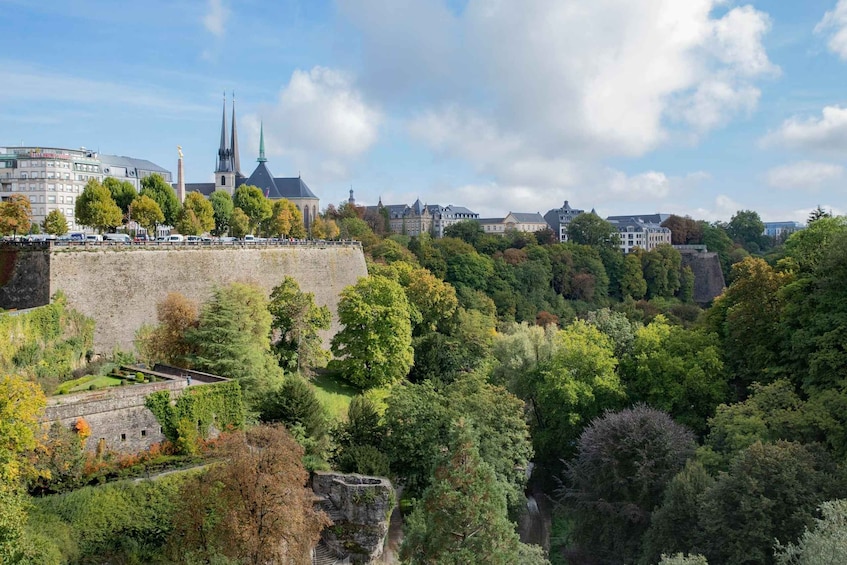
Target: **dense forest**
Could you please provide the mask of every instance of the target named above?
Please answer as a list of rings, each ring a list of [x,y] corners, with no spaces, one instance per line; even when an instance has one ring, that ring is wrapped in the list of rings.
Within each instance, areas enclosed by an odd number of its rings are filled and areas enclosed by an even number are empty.
[[[160,361],[228,376],[238,382],[244,412],[228,432],[212,440],[181,420],[173,424],[167,444],[131,460],[85,452],[85,426],[42,434],[35,422],[45,397],[85,367],[91,327],[67,311],[61,300],[41,333],[0,351],[0,454],[0,561],[7,563],[302,563],[328,518],[311,507],[304,485],[310,470],[329,469],[390,477],[403,491],[404,536],[398,557],[407,564],[828,563],[845,561],[847,391],[847,219],[816,212],[806,228],[778,242],[765,237],[757,213],[740,210],[727,225],[671,217],[674,244],[704,244],[719,255],[728,288],[711,305],[693,303],[693,274],[672,246],[621,255],[613,226],[590,213],[573,220],[567,244],[554,241],[552,232],[486,235],[475,221],[449,226],[444,237],[389,235],[385,216],[346,204],[328,209],[323,220],[337,225],[340,237],[361,240],[369,261],[369,276],[343,291],[337,314],[342,327],[327,352],[319,336],[333,315],[287,277],[268,296],[248,283],[219,287],[203,305],[174,293],[157,306],[159,324],[138,330],[135,350],[114,355],[150,363]],[[520,541],[515,525],[526,511],[527,494],[549,501],[553,519],[549,551]],[[150,461],[204,465],[153,481],[117,482]],[[341,407],[321,393],[328,381],[348,392]],[[44,372],[44,362],[58,346],[72,357]],[[274,484],[273,497],[247,486]],[[0,313],[0,325],[19,323]],[[258,515],[275,517],[269,529]]]

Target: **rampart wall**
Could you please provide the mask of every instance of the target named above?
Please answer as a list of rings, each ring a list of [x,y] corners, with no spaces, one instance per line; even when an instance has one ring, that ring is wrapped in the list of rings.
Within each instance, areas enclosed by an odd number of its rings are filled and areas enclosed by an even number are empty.
[[[718,254],[713,252],[701,252],[694,250],[680,250],[682,266],[690,266],[694,275],[694,301],[700,304],[709,304],[722,293],[725,287],[725,282]]]
[[[329,306],[333,316],[331,329],[322,336],[326,345],[339,328],[336,314],[340,291],[368,274],[361,247],[356,243],[269,246],[261,245],[196,246],[72,246],[32,247],[8,246],[0,250],[0,309],[25,308],[46,304],[57,291],[63,291],[72,307],[96,320],[94,346],[96,352],[109,353],[113,348],[132,349],[135,331],[142,325],[156,323],[156,304],[164,299],[169,292],[179,292],[198,303],[208,299],[214,287],[232,282],[252,282],[269,292],[288,274],[298,281],[301,290],[314,293],[316,304]]]

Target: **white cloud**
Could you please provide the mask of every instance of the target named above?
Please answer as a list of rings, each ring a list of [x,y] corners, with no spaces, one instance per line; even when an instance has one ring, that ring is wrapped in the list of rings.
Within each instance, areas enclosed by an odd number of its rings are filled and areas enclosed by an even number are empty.
[[[223,37],[225,33],[225,25],[229,16],[229,10],[224,4],[224,0],[208,0],[208,12],[203,16],[202,21],[204,26],[210,33],[219,38]]]
[[[834,9],[826,12],[823,18],[815,27],[815,33],[824,34],[828,35],[828,48],[841,58],[847,60],[847,0],[839,0]]]
[[[813,117],[803,118],[795,116],[785,120],[778,130],[765,136],[762,141],[764,146],[775,145],[782,145],[790,148],[840,153],[847,149],[847,109],[839,106],[828,106],[823,108],[821,118]]]
[[[382,115],[379,110],[366,103],[349,76],[336,70],[322,67],[315,67],[309,71],[295,70],[287,86],[282,87],[276,104],[259,108],[259,116],[245,116],[245,123],[250,130],[253,147],[258,147],[259,122],[263,120],[266,151],[268,155],[287,156],[300,170],[309,170],[309,177],[323,180],[344,178],[349,163],[366,151],[377,141]]]
[[[769,59],[761,41],[771,25],[768,15],[749,6],[716,9],[724,0],[528,0],[520,2],[469,0],[461,11],[449,11],[443,3],[430,0],[398,0],[389,7],[374,0],[350,0],[341,9],[362,32],[362,88],[386,106],[408,105],[408,133],[443,157],[463,160],[495,183],[485,191],[507,201],[524,186],[547,192],[576,189],[584,175],[604,170],[600,164],[609,157],[638,157],[683,134],[702,135],[756,109],[760,94],[755,82],[780,71]]]
[[[831,181],[842,178],[844,173],[844,167],[835,164],[807,161],[800,161],[770,169],[766,176],[768,184],[776,188],[813,190]]]

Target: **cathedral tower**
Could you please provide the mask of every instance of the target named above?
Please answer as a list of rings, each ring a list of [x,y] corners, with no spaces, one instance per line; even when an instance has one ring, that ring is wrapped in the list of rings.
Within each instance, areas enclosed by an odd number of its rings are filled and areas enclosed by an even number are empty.
[[[215,172],[215,190],[222,189],[233,195],[237,178],[240,175],[239,164],[237,134],[235,117],[234,94],[233,96],[232,129],[227,136],[226,101],[224,92],[220,144],[218,152],[217,164]]]

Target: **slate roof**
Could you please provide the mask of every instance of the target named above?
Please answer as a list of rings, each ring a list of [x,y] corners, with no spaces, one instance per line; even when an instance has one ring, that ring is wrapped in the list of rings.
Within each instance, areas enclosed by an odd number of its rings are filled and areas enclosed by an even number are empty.
[[[546,220],[538,213],[520,213],[510,212],[509,216],[510,215],[516,219],[519,222],[523,224],[526,223],[539,223],[546,224]]]
[[[287,198],[285,199],[298,198],[313,198],[317,199],[317,197],[300,177],[274,177],[267,166],[265,162],[259,162],[256,168],[249,178],[246,179],[240,178],[237,183],[238,186],[245,184],[256,186],[269,198],[274,199]]]
[[[215,190],[215,182],[207,182],[205,183],[185,183],[185,190],[186,194],[193,192],[199,192],[208,198]],[[176,188],[176,182],[172,185]]]
[[[608,221],[626,221],[632,219],[636,219],[646,223],[651,223],[660,224],[669,218],[671,214],[661,213],[657,213],[655,214],[646,214],[642,215],[636,214],[617,216],[610,216],[605,219]]]
[[[148,160],[116,155],[110,155],[100,154],[98,157],[103,165],[109,165],[158,173],[165,173],[170,174],[170,171],[163,168]]]

